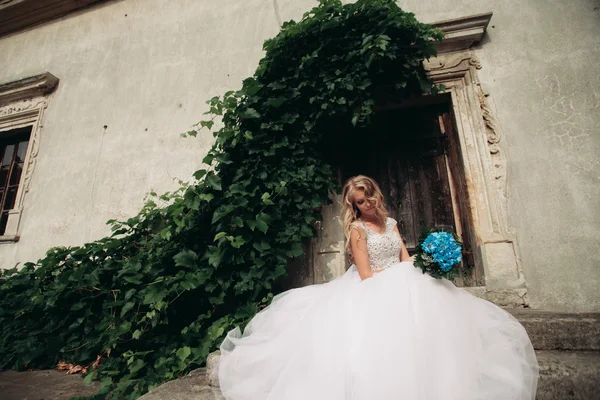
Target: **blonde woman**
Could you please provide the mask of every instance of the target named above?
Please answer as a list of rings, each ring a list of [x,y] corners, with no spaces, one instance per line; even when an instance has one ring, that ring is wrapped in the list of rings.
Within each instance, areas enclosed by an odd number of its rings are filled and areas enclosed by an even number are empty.
[[[387,217],[381,191],[375,181],[365,176],[355,176],[344,184],[342,218],[349,252],[354,264],[343,276],[329,283],[291,290],[276,297],[270,306],[255,316],[243,333],[238,328],[230,332],[221,347],[222,353],[219,375],[222,392],[227,400],[532,400],[536,392],[538,365],[531,343],[523,327],[507,312],[456,287],[450,281],[433,279],[415,268],[402,240],[395,220]]]

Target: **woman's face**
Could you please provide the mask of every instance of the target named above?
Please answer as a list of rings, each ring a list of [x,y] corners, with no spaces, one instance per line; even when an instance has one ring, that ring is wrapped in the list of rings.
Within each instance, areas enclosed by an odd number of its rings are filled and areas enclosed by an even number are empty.
[[[358,209],[362,215],[374,215],[376,211],[375,202],[367,199],[363,190],[355,190],[353,198],[354,204]]]

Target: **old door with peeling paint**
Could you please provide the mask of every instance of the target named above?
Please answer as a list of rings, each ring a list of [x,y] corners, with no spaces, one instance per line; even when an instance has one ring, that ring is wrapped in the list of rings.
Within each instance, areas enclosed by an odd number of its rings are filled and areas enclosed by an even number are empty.
[[[335,144],[332,148],[334,162],[338,168],[340,183],[353,175],[363,174],[373,178],[379,183],[384,194],[389,215],[398,221],[398,227],[410,253],[415,252],[420,234],[424,228],[443,228],[456,232],[464,243],[464,265],[472,265],[468,219],[462,169],[458,157],[458,143],[454,133],[454,125],[448,101],[438,104],[406,108],[391,108],[376,113],[367,129],[344,132],[337,138],[332,138]],[[305,261],[313,283],[326,282],[342,274],[348,265],[344,252],[344,239],[339,219],[340,199],[338,195],[333,198],[335,204],[325,207],[323,222],[319,224],[319,237],[312,242]],[[476,285],[482,281],[482,273],[476,269],[456,282],[457,286]]]

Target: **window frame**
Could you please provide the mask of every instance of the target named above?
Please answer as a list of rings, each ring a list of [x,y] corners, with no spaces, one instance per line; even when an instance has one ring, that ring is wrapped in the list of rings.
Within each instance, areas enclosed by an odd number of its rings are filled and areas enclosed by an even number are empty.
[[[4,234],[0,236],[0,243],[13,243],[19,241],[20,237],[19,233],[20,223],[24,207],[24,201],[27,193],[30,189],[31,180],[37,162],[43,117],[48,104],[49,96],[57,88],[59,79],[47,72],[43,74],[0,85],[0,136],[16,129],[31,127],[29,142],[24,161],[24,165],[18,188],[14,207],[9,212],[9,216]]]

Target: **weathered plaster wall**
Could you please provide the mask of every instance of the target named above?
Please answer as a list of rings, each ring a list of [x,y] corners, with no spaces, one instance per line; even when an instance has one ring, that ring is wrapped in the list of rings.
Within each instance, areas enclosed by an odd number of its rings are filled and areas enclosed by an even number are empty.
[[[193,1],[125,0],[112,2],[0,39],[0,83],[48,71],[62,80],[46,111],[38,164],[25,202],[20,243],[0,245],[0,267],[40,257],[52,245],[79,244],[107,234],[106,219],[133,216],[142,204],[143,195],[151,189],[162,191],[175,187],[172,177],[185,179],[198,167],[213,138],[207,132],[198,139],[180,139],[178,135],[200,119],[207,98],[239,86],[242,79],[252,74],[261,55],[262,41],[276,34],[281,21],[299,17],[316,1],[304,0]],[[489,11],[495,12],[484,42],[475,50],[483,65],[479,76],[494,105],[503,135],[502,145],[508,160],[509,219],[518,234],[522,264],[529,285],[529,300],[533,307],[555,310],[600,310],[600,244],[596,236],[600,230],[600,193],[598,152],[600,148],[600,72],[597,62],[600,55],[600,3],[596,0],[566,2],[558,0],[429,0],[401,0],[400,5],[427,23]]]

